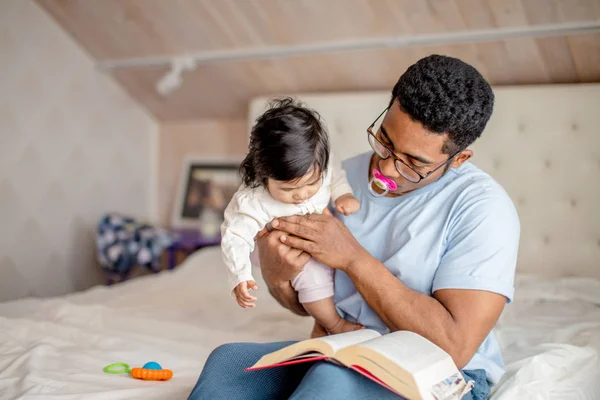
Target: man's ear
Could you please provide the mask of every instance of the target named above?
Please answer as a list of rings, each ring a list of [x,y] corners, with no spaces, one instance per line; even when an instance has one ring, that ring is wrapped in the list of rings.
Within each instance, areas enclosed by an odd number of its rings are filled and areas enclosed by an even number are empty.
[[[462,165],[473,156],[473,151],[469,149],[465,149],[456,156],[451,164],[452,169],[453,168],[458,168]]]

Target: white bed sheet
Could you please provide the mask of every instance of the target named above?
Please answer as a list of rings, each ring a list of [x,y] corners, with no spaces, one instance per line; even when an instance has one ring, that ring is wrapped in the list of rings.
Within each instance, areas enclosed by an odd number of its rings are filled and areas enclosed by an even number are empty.
[[[0,304],[0,399],[90,399],[185,399],[193,386],[210,351],[221,343],[240,341],[274,341],[306,338],[311,329],[310,319],[295,316],[278,306],[262,285],[256,309],[241,310],[227,294],[225,272],[218,247],[197,252],[175,271],[141,278],[111,287],[97,287],[82,293],[54,299],[28,299]],[[532,399],[600,399],[600,281],[574,278],[546,281],[533,277],[518,277],[515,303],[508,306],[496,330],[503,347],[508,373],[496,389],[493,400]],[[156,361],[175,372],[173,379],[167,382],[145,382],[123,375],[110,375],[102,372],[102,367],[115,362],[126,362],[132,366],[140,366],[148,361]]]

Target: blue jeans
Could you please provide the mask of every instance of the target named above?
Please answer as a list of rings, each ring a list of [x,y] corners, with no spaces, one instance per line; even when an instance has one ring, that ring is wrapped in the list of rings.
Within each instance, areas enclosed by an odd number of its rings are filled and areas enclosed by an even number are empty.
[[[357,373],[346,368],[340,367],[327,362],[308,363],[244,373],[244,368],[251,366],[265,354],[278,350],[295,342],[259,343],[236,343],[223,345],[214,350],[209,357],[195,387],[187,400],[274,400],[281,399],[304,400],[312,399],[345,400],[357,399],[364,400],[396,400],[400,399],[397,395]],[[475,388],[462,400],[483,400],[488,398],[490,389],[484,370],[463,371],[466,380],[475,380]]]

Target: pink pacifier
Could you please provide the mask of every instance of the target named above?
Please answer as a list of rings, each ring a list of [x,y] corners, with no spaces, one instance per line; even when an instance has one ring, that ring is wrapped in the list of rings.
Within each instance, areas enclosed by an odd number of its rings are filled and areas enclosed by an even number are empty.
[[[389,178],[385,177],[378,169],[374,168],[372,170],[372,177],[369,185],[369,189],[372,195],[379,197],[384,196],[391,191],[397,191],[397,186],[395,182]],[[382,193],[377,193],[373,188],[373,183],[384,192]]]

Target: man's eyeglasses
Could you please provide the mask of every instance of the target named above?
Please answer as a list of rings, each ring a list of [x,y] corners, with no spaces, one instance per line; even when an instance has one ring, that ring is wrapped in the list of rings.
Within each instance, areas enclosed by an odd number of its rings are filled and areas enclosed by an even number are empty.
[[[456,153],[443,163],[439,165],[432,170],[423,175],[412,168],[394,154],[394,152],[381,142],[373,131],[373,129],[379,119],[388,111],[389,107],[387,107],[367,129],[369,143],[375,153],[382,159],[386,159],[390,157],[394,160],[394,163],[397,170],[404,178],[413,183],[417,183],[426,178],[439,169],[453,160],[460,151]]]

